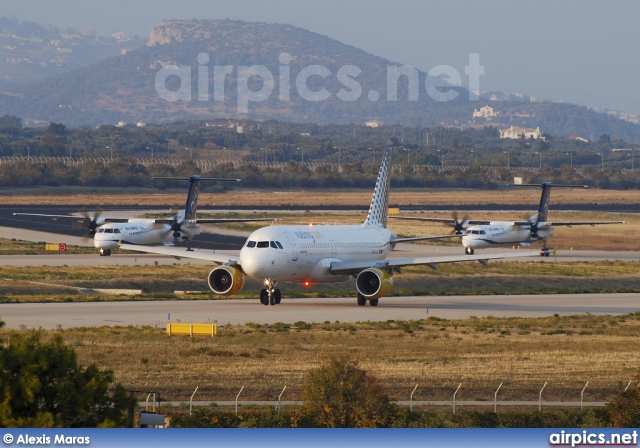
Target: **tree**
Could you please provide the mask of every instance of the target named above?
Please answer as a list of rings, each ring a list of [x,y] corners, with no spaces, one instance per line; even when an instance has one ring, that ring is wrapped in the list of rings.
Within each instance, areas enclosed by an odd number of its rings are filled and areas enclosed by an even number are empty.
[[[360,368],[356,362],[346,359],[333,359],[317,369],[310,371],[302,391],[302,399],[304,403],[302,410],[303,419],[308,420],[307,425],[332,428],[346,427],[384,427],[395,408],[390,402],[388,396],[384,393],[376,378]]]
[[[636,427],[640,426],[640,387],[633,387],[626,390],[618,392],[614,398],[607,405],[610,415],[613,427]],[[633,379],[637,383],[640,379],[640,373]]]
[[[0,427],[118,427],[129,426],[127,413],[137,402],[120,384],[116,384],[113,391],[108,391],[113,380],[113,372],[109,370],[102,371],[94,364],[84,368],[78,365],[76,353],[72,348],[65,346],[61,334],[56,334],[47,342],[43,340],[44,334],[42,330],[25,333],[11,332],[9,345],[0,347]]]

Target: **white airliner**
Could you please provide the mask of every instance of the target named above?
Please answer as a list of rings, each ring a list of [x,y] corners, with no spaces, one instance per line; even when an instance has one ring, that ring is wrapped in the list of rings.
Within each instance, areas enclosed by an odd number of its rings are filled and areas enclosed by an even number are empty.
[[[575,225],[586,225],[623,224],[627,221],[547,221],[550,191],[552,187],[579,188],[589,188],[584,185],[561,185],[544,182],[540,184],[525,184],[512,186],[541,187],[542,191],[538,212],[526,220],[518,221],[461,220],[455,219],[394,216],[394,218],[447,223],[453,224],[455,233],[461,236],[462,243],[466,254],[472,255],[476,249],[507,245],[516,246],[528,246],[540,240],[544,243],[540,252],[540,256],[549,256],[553,251],[546,247],[547,240],[554,235],[554,226],[564,226],[571,227]]]
[[[241,179],[211,178],[203,178],[199,176],[191,176],[187,178],[156,177],[152,179],[181,180],[189,180],[190,186],[184,210],[169,218],[148,219],[144,218],[133,218],[103,217],[97,212],[93,215],[88,214],[74,215],[60,215],[16,213],[12,215],[50,218],[54,220],[67,220],[75,222],[87,227],[90,235],[94,236],[94,246],[99,249],[100,256],[110,256],[112,249],[118,248],[118,242],[140,245],[159,245],[172,246],[183,241],[187,241],[200,234],[201,229],[200,224],[210,224],[236,222],[275,221],[271,218],[223,219],[196,219],[196,215],[200,185],[200,181],[222,181],[237,182]]]
[[[393,284],[392,275],[405,266],[426,265],[435,269],[438,263],[477,261],[484,263],[491,259],[537,255],[537,252],[519,252],[489,255],[469,255],[386,259],[398,242],[431,239],[435,237],[400,238],[392,231],[386,228],[389,192],[391,148],[386,148],[368,215],[363,225],[272,226],[260,228],[252,233],[241,250],[239,256],[232,256],[200,251],[189,252],[175,249],[134,246],[122,244],[123,249],[205,260],[218,264],[208,275],[208,286],[217,294],[225,296],[234,294],[243,287],[246,276],[263,281],[264,287],[260,294],[260,302],[265,305],[281,303],[281,291],[275,287],[280,282],[302,283],[305,287],[313,284],[343,282],[352,277],[356,278],[357,304],[363,307],[368,300],[371,306],[377,306],[379,298],[389,292]]]

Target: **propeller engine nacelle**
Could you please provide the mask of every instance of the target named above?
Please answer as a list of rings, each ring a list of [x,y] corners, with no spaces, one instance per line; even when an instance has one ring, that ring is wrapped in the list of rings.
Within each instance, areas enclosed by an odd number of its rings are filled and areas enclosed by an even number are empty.
[[[244,286],[245,280],[244,275],[241,270],[233,266],[218,266],[211,271],[208,276],[208,284],[211,290],[220,295],[226,296],[234,294]]]
[[[359,273],[356,279],[356,287],[359,293],[367,299],[376,299],[389,293],[393,285],[393,280],[390,274],[384,270],[374,268],[370,268]]]

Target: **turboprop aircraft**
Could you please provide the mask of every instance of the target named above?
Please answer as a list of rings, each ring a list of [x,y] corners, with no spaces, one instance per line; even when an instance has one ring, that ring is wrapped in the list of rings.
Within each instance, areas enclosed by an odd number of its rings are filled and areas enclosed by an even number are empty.
[[[88,213],[77,215],[53,215],[45,214],[13,213],[13,215],[50,218],[54,220],[69,220],[87,227],[90,235],[94,236],[94,246],[99,249],[100,256],[110,256],[112,249],[117,248],[119,242],[131,244],[172,246],[183,241],[187,241],[200,234],[201,229],[200,224],[212,224],[234,222],[275,221],[271,218],[223,219],[196,219],[196,214],[200,185],[200,181],[214,181],[239,182],[241,179],[213,178],[203,178],[195,175],[188,178],[155,177],[152,179],[178,180],[186,180],[190,182],[190,186],[185,207],[182,211],[169,218],[136,218],[102,217],[98,211],[92,215]]]
[[[548,239],[554,235],[554,226],[564,226],[571,227],[575,225],[588,225],[623,224],[627,221],[547,221],[551,188],[589,188],[585,185],[569,185],[553,184],[549,182],[544,182],[540,184],[519,184],[511,186],[542,187],[542,192],[538,212],[525,220],[517,221],[499,221],[435,218],[429,218],[398,216],[394,216],[394,218],[446,223],[454,225],[454,233],[460,235],[463,246],[466,254],[472,255],[476,249],[507,245],[516,246],[529,246],[533,243],[540,240],[544,243],[540,251],[540,256],[548,256],[554,251],[546,247]]]
[[[367,218],[362,225],[288,225],[264,227],[253,232],[248,238],[238,257],[202,251],[187,251],[170,248],[137,246],[122,244],[123,249],[205,260],[218,264],[208,275],[208,286],[217,294],[228,297],[243,288],[246,276],[263,281],[264,288],[260,293],[260,302],[265,305],[281,303],[281,291],[275,287],[280,282],[302,283],[305,287],[313,284],[343,282],[352,277],[356,278],[357,304],[363,307],[368,301],[371,306],[377,306],[379,298],[387,294],[392,288],[394,275],[404,266],[425,265],[435,269],[438,263],[478,261],[484,264],[487,260],[537,255],[537,252],[518,252],[488,255],[468,255],[388,259],[388,255],[399,242],[441,238],[435,237],[398,238],[394,232],[386,228],[387,221],[391,158],[391,148],[386,148]]]

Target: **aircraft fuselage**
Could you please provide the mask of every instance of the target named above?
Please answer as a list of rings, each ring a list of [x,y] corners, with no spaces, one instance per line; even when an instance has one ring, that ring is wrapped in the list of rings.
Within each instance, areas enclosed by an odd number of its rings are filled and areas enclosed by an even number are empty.
[[[273,281],[294,282],[327,283],[339,282],[348,280],[349,276],[332,275],[329,271],[332,262],[341,261],[371,261],[382,260],[393,250],[388,241],[396,238],[396,234],[388,229],[356,225],[320,225],[318,226],[272,226],[259,229],[250,235],[240,253],[240,264],[245,274],[256,279],[269,279]]]

